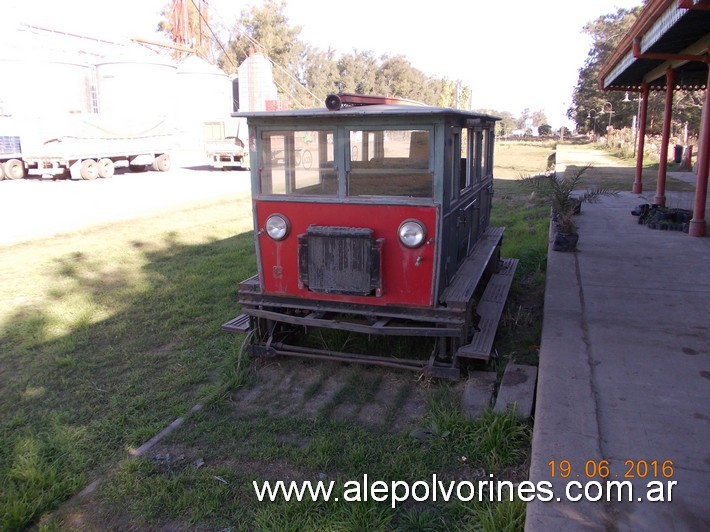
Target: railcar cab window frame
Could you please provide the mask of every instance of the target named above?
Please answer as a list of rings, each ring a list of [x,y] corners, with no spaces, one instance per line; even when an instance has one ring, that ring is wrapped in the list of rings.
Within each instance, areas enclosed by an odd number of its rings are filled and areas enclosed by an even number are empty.
[[[476,188],[487,180],[491,179],[493,171],[492,164],[491,142],[490,137],[492,133],[489,128],[477,127],[454,127],[451,134],[452,148],[450,152],[451,158],[450,169],[450,199],[455,202],[461,198],[468,195]]]
[[[289,196],[315,196],[338,197],[338,183],[337,166],[335,160],[335,129],[281,129],[275,130],[265,129],[260,132],[261,149],[259,155],[259,191],[261,195]]]
[[[345,129],[345,138],[347,142],[345,171],[346,177],[346,197],[351,198],[365,197],[372,198],[382,197],[433,200],[435,195],[434,164],[433,146],[434,132],[432,128],[406,125],[363,129],[350,127]]]

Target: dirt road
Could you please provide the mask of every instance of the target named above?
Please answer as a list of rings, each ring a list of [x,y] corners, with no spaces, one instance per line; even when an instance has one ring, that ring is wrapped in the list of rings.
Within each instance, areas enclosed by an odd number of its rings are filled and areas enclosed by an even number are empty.
[[[197,154],[179,154],[174,157],[173,169],[165,173],[152,171],[135,173],[126,170],[118,170],[113,178],[89,181],[58,180],[34,178],[11,181],[5,180],[0,182],[0,246],[83,228],[92,225],[133,218],[158,213],[168,208],[217,198],[250,194],[250,177],[248,171],[223,171],[214,169],[206,165],[206,160]]]

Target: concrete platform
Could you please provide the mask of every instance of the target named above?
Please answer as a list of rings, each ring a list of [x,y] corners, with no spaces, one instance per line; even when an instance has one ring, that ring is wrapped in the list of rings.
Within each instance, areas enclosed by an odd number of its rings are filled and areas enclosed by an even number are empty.
[[[585,205],[578,219],[580,238],[578,253],[549,252],[530,477],[533,482],[550,481],[555,495],[550,502],[533,501],[527,505],[527,531],[571,530],[668,531],[710,530],[710,296],[710,238],[693,238],[683,233],[651,230],[639,224],[629,211],[646,199],[626,192],[617,197],[603,198],[600,204]],[[616,502],[616,485],[597,502],[569,501],[564,490],[572,480],[581,484],[572,486],[570,495],[579,496],[589,481],[606,482],[594,474],[608,464],[610,481],[629,481],[622,493],[624,500],[633,486],[632,502]],[[648,482],[661,482],[665,502],[648,502]],[[569,463],[569,477],[561,475]],[[569,154],[558,152],[558,161]]]

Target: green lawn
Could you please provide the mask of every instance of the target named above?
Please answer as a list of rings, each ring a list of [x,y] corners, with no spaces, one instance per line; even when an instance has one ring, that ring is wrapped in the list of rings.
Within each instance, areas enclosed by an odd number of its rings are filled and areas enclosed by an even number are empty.
[[[459,405],[461,386],[416,379],[416,375],[315,363],[245,362],[240,371],[235,370],[241,337],[221,332],[220,325],[237,314],[236,283],[256,272],[249,197],[233,197],[156,217],[110,224],[75,233],[4,247],[0,262],[0,409],[0,530],[18,530],[37,523],[43,529],[167,527],[173,529],[211,528],[302,530],[382,529],[430,530],[481,527],[485,530],[522,530],[524,504],[405,503],[395,509],[377,503],[258,503],[251,487],[251,480],[335,480],[342,482],[368,474],[372,479],[421,481],[435,473],[446,479],[525,479],[531,427],[509,415],[466,420]],[[535,204],[514,181],[496,180],[493,223],[507,226],[503,254],[522,259],[502,323],[494,368],[500,371],[509,360],[535,364],[540,332],[548,224],[546,207]],[[522,157],[512,143],[496,153],[497,163],[517,175],[543,170],[554,147],[521,145]],[[148,455],[129,461],[130,452],[199,403],[206,405]],[[297,400],[305,404],[313,397],[324,397],[320,410],[304,412],[283,392],[290,375],[313,375]],[[250,400],[270,370],[279,377],[271,399]],[[352,412],[365,419],[372,403],[390,392],[377,424],[357,423]],[[104,480],[93,494],[78,500],[69,499],[95,479]],[[340,391],[327,396],[334,374],[342,379]],[[415,397],[421,400],[421,410],[412,410]]]

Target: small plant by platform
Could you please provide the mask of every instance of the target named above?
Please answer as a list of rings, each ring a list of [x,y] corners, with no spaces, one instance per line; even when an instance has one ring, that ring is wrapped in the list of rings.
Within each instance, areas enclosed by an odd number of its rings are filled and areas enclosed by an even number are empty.
[[[579,237],[574,216],[580,213],[582,203],[595,203],[603,196],[618,195],[617,191],[602,187],[591,188],[581,193],[577,191],[582,184],[584,175],[593,165],[587,165],[574,171],[571,177],[564,176],[558,176],[554,169],[534,176],[522,177],[522,183],[531,188],[543,199],[549,202],[552,210],[552,220],[555,234],[554,238],[553,249],[557,251],[575,251],[577,242]]]

